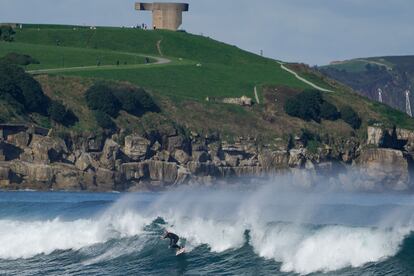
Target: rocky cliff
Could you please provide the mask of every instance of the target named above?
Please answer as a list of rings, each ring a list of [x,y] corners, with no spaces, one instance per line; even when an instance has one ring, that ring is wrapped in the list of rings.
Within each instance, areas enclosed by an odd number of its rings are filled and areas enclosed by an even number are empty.
[[[412,159],[411,150],[414,143],[414,133],[404,130],[388,130],[372,127],[368,128],[368,139],[362,142],[356,138],[344,139],[332,139],[311,152],[305,147],[300,139],[284,143],[279,139],[277,143],[269,145],[261,145],[253,139],[241,138],[231,143],[221,140],[218,134],[203,136],[196,133],[184,134],[173,128],[163,132],[152,132],[144,135],[119,133],[99,136],[92,134],[77,135],[73,134],[60,138],[52,134],[38,133],[29,128],[8,126],[1,131],[0,150],[0,188],[9,190],[22,189],[51,190],[125,191],[162,190],[178,185],[189,184],[210,185],[221,179],[228,181],[235,180],[242,176],[259,177],[303,168],[312,175],[327,175],[339,178],[339,174],[350,171],[359,173],[358,181],[352,183],[352,187],[369,191],[407,191],[412,189],[413,178],[411,176]]]

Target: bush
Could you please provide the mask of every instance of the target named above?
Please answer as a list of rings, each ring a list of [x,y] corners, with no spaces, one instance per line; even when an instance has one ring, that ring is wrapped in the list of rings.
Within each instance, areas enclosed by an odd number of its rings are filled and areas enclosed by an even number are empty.
[[[160,110],[151,97],[144,91],[146,90],[133,88],[134,89],[118,89],[114,90],[114,94],[121,104],[121,109],[133,115],[137,116],[141,116],[147,112],[159,112]]]
[[[328,102],[324,101],[321,106],[320,111],[320,116],[321,118],[326,120],[330,120],[334,121],[339,119],[340,118],[340,114],[336,106]]]
[[[1,26],[0,29],[0,41],[5,41],[9,42],[13,41],[15,32],[11,26]]]
[[[24,70],[16,65],[4,63],[0,63],[0,97],[12,104],[17,102],[24,106],[27,112],[37,112],[41,114],[46,114],[49,99],[44,94],[40,84],[30,75],[24,72]]]
[[[362,122],[361,119],[357,113],[349,106],[345,106],[341,111],[341,118],[347,123],[355,129],[359,129],[361,125]]]
[[[62,103],[55,101],[51,101],[50,105],[48,109],[48,113],[51,119],[56,122],[65,126],[71,126],[78,122],[78,119],[74,113],[70,110],[65,107]]]
[[[49,104],[49,97],[45,96],[43,91],[39,83],[29,75],[25,74],[21,79],[19,83],[24,99],[24,103],[23,103],[25,107],[28,112],[36,112],[40,114],[46,115]]]
[[[110,116],[104,112],[97,110],[98,111],[94,111],[94,116],[98,125],[103,129],[114,130],[116,129],[116,125],[112,120]]]
[[[15,53],[10,53],[0,59],[2,63],[3,62],[11,64],[20,65],[24,66],[32,64],[39,64],[39,61],[38,61],[30,56],[28,55],[21,54]]]
[[[117,98],[113,94],[111,88],[104,84],[95,84],[87,90],[86,95],[86,101],[88,106],[91,110],[104,112],[112,117],[118,116],[121,106],[121,104]]]
[[[321,106],[323,102],[324,102],[320,91],[314,90],[307,90],[292,98],[287,100],[284,107],[285,111],[288,115],[300,118],[306,121],[310,121],[313,120],[319,123],[321,118],[320,116]]]

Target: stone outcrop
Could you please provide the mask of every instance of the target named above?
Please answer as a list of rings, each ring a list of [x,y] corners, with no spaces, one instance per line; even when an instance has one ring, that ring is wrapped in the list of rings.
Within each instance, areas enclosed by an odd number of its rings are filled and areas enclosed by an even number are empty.
[[[384,135],[384,131],[382,128],[369,126],[367,130],[368,137],[367,140],[367,144],[370,145],[380,146],[382,143],[382,142]]]
[[[410,181],[410,169],[412,161],[412,157],[403,153],[402,151],[391,149],[380,149],[367,149],[362,151],[359,157],[356,161],[357,167],[360,173],[361,177],[359,180],[359,185],[367,190],[386,191],[388,190],[401,191],[413,190],[413,187]]]
[[[125,140],[124,153],[133,161],[141,161],[145,160],[148,156],[149,155],[151,142],[148,140],[140,136],[136,135],[130,135],[126,137],[125,136]]]
[[[120,157],[120,147],[116,142],[111,139],[107,139],[109,140],[106,140],[100,160],[100,164],[102,168],[109,170],[114,170],[117,163],[117,161]]]
[[[367,142],[353,137],[345,139],[339,138],[328,138],[318,148],[311,151],[305,147],[306,142],[297,137],[289,143],[277,138],[273,144],[259,145],[255,139],[238,137],[231,143],[221,140],[219,134],[201,135],[194,132],[186,134],[172,126],[161,131],[153,131],[144,135],[132,134],[122,139],[122,133],[106,136],[97,136],[93,134],[77,135],[71,134],[61,138],[39,134],[24,128],[4,133],[0,143],[0,189],[16,189],[110,191],[115,190],[119,191],[162,190],[179,185],[192,184],[211,185],[224,178],[226,182],[241,177],[261,177],[287,171],[306,171],[313,175],[330,175],[348,170],[358,174],[358,180],[343,185],[369,191],[411,191],[413,186],[411,145],[414,145],[414,132],[398,129],[390,130],[372,127],[368,129]],[[304,185],[311,185],[311,179],[303,179]]]

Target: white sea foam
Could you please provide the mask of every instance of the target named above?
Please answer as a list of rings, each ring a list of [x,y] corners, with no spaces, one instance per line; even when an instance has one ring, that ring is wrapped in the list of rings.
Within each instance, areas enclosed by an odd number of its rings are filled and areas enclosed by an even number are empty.
[[[317,229],[310,229],[304,226],[287,225],[279,224],[262,228],[253,229],[251,233],[252,237],[251,243],[256,253],[262,257],[275,260],[282,263],[282,271],[287,272],[294,272],[302,274],[307,274],[318,271],[327,272],[349,267],[358,267],[370,262],[376,262],[381,261],[396,254],[405,237],[409,233],[408,229],[399,229],[395,230],[387,229],[358,228],[339,226],[328,226]]]
[[[308,194],[280,191],[273,186],[269,185],[254,191],[240,194],[233,191],[212,191],[196,193],[186,191],[168,194],[155,205],[157,210],[164,210],[157,214],[167,219],[170,229],[187,240],[190,250],[199,245],[204,244],[208,245],[213,252],[220,252],[237,249],[243,246],[245,241],[244,236],[245,231],[249,229],[250,237],[250,244],[257,255],[280,262],[282,271],[304,274],[333,271],[348,267],[359,267],[371,262],[379,262],[396,255],[405,239],[413,231],[412,215],[406,216],[406,212],[401,211],[405,208],[386,210],[379,214],[376,221],[371,221],[372,225],[363,226],[345,225],[320,225],[309,222],[309,218],[315,217],[315,212],[321,211],[325,215],[323,201],[336,202],[336,198],[326,198],[334,196],[330,194]],[[358,204],[363,205],[363,197],[359,196],[356,205],[351,205],[359,222],[361,216],[358,212]],[[238,207],[234,208],[223,208],[222,201],[227,198]],[[277,204],[285,204],[289,208],[282,208]],[[167,197],[173,198],[174,204],[169,201]],[[341,221],[341,217],[333,217],[337,221]],[[370,202],[376,200],[370,196]],[[349,217],[343,219],[348,221]]]
[[[73,221],[64,221],[58,218],[53,220],[41,221],[22,221],[0,220],[0,258],[5,259],[29,258],[39,254],[49,254],[56,250],[76,250],[99,243],[102,243],[114,238],[130,237],[142,233],[144,226],[149,222],[134,212],[127,212],[123,214],[104,215],[96,219],[81,219]]]
[[[219,253],[231,249],[239,248],[245,244],[244,233],[245,229],[242,225],[236,224],[232,224],[227,222],[198,218],[193,218],[191,219],[182,219],[184,220],[176,219],[174,221],[174,227],[171,227],[172,231],[179,233],[179,235],[185,238],[187,242],[186,247],[189,251],[200,245],[208,245],[213,252]]]
[[[406,213],[395,209],[378,216],[378,220],[373,225],[363,226],[348,225],[344,223],[339,225],[323,225],[309,221],[308,217],[315,217],[315,206],[322,203],[323,198],[319,192],[316,196],[277,190],[271,184],[258,189],[242,193],[232,190],[181,190],[164,194],[146,208],[136,208],[134,195],[127,195],[118,201],[101,215],[94,218],[65,221],[59,218],[45,221],[22,221],[0,220],[0,258],[6,259],[29,258],[38,254],[50,254],[56,250],[78,250],[85,251],[88,247],[114,239],[137,236],[135,244],[115,243],[115,247],[97,249],[84,264],[92,264],[141,250],[146,239],[158,239],[160,228],[146,229],[158,217],[162,217],[168,223],[164,226],[186,240],[186,247],[189,252],[202,245],[207,245],[212,252],[219,253],[229,250],[237,250],[245,244],[245,233],[247,229],[250,236],[249,243],[257,255],[280,262],[282,271],[303,274],[322,271],[327,272],[349,267],[358,267],[371,262],[379,262],[397,254],[403,241],[412,230],[412,214],[407,218]],[[336,202],[335,198],[330,198],[329,202]],[[145,231],[157,231],[152,234]],[[353,211],[356,205],[349,209]]]
[[[174,226],[170,229],[187,239],[187,247],[191,251],[196,246],[204,244],[209,246],[213,252],[222,252],[228,250],[235,250],[243,246],[245,241],[244,236],[245,230],[250,230],[250,243],[256,254],[266,259],[272,259],[281,263],[282,272],[293,272],[305,275],[315,272],[326,272],[333,271],[348,267],[359,267],[367,263],[382,261],[397,254],[404,240],[412,229],[405,227],[390,229],[363,227],[331,226],[318,226],[301,225],[290,223],[270,223],[265,225],[257,222],[248,225],[244,222],[234,223],[197,218],[180,220],[174,219]]]

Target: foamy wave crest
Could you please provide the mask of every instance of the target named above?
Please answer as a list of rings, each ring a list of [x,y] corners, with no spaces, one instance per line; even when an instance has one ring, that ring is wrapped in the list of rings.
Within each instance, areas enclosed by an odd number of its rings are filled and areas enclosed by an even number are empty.
[[[220,253],[230,249],[236,249],[242,247],[245,242],[244,235],[245,229],[242,225],[221,221],[217,221],[209,219],[196,218],[192,219],[182,219],[184,220],[175,219],[173,224],[177,226],[171,228],[187,240],[186,248],[190,251],[200,245],[208,245],[212,252]]]
[[[395,230],[387,229],[361,228],[356,228],[341,226],[330,226],[314,229],[308,227],[283,224],[279,224],[251,230],[251,243],[255,251],[259,256],[277,261],[282,263],[282,271],[287,272],[294,272],[302,274],[307,274],[315,272],[327,272],[337,270],[348,267],[358,267],[371,262],[378,262],[395,255],[406,236],[410,233],[409,229],[399,229]]]
[[[73,221],[64,221],[58,218],[53,220],[41,221],[33,221],[29,222],[25,221],[0,220],[0,259],[7,259],[29,258],[39,254],[50,254],[57,250],[77,250],[94,244],[106,242],[111,239],[139,235],[148,221],[134,212],[127,212],[123,214],[118,214],[104,215],[96,219],[81,219]]]
[[[382,261],[397,254],[404,239],[410,234],[411,229],[407,227],[402,227],[394,229],[387,229],[364,227],[330,226],[314,226],[289,223],[270,223],[263,225],[259,223],[248,223],[215,221],[208,219],[195,218],[191,219],[186,218],[182,220],[175,219],[171,229],[187,240],[187,248],[193,249],[200,245],[207,245],[214,252],[219,253],[228,250],[236,250],[240,248],[246,243],[245,236],[245,231],[249,232],[250,240],[248,241],[257,255],[266,259],[272,259],[280,263],[282,272],[294,272],[304,275],[316,272],[328,272],[350,267],[360,267],[368,263]]]

